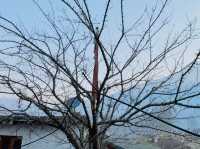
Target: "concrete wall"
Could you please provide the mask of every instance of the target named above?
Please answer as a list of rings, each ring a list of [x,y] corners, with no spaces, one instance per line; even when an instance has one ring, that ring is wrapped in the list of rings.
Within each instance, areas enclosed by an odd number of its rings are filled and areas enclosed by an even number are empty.
[[[29,145],[23,147],[23,145],[35,140],[48,134],[56,129],[47,126],[43,126],[19,125],[0,125],[0,135],[20,136],[22,136],[22,149],[72,149],[72,147],[71,145],[67,143],[66,137],[61,131],[57,131],[47,137]]]

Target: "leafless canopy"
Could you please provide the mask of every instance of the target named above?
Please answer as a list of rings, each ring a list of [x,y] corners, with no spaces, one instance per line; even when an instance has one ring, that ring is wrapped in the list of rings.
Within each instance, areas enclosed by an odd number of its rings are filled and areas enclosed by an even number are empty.
[[[194,71],[197,67],[199,52],[192,58],[188,61],[184,62],[184,54],[187,53],[187,47],[194,39],[199,38],[192,23],[189,22],[183,29],[176,33],[170,32],[165,30],[168,23],[168,19],[165,15],[168,0],[159,0],[152,5],[146,8],[138,18],[134,19],[131,15],[134,14],[134,10],[127,12],[128,1],[120,0],[106,0],[97,2],[105,7],[99,12],[101,17],[96,17],[96,13],[92,5],[93,1],[81,0],[61,0],[55,3],[60,3],[63,8],[63,12],[57,16],[54,7],[54,2],[50,3],[51,7],[51,12],[49,15],[38,2],[33,0],[34,4],[37,6],[46,22],[45,26],[41,25],[41,31],[34,31],[26,28],[0,15],[0,78],[1,88],[0,92],[3,94],[9,94],[17,96],[20,102],[26,102],[25,107],[17,111],[13,111],[4,107],[0,107],[4,110],[7,110],[11,115],[16,114],[23,114],[31,119],[31,115],[27,112],[32,106],[36,107],[46,116],[52,121],[46,123],[63,131],[71,144],[77,149],[89,148],[100,149],[104,141],[111,136],[106,133],[113,127],[127,127],[132,129],[138,127],[147,128],[174,133],[165,127],[160,128],[156,125],[152,125],[151,121],[156,121],[185,132],[198,136],[198,134],[188,131],[171,123],[166,120],[176,118],[176,113],[189,108],[200,108],[196,101],[200,94],[198,79],[193,80],[194,75]],[[92,89],[93,55],[94,41],[98,45],[99,51],[99,86],[96,88],[97,98],[92,97]],[[74,109],[69,106],[66,101],[72,97],[77,97],[81,103],[79,107]],[[174,110],[174,114],[168,115],[162,114],[170,110]],[[69,119],[74,120],[73,126],[68,123]],[[117,17],[116,19],[117,25],[113,22],[113,17]],[[116,4],[117,10],[111,7]]]

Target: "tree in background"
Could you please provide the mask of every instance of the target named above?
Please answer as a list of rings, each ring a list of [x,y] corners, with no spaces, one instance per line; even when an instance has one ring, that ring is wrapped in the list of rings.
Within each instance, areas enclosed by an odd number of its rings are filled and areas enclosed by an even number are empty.
[[[105,8],[99,13],[101,17],[96,17],[96,11],[92,7],[92,1],[82,0],[66,1],[68,0],[61,0],[55,3],[61,2],[64,12],[58,16],[54,14],[47,14],[37,1],[32,1],[39,9],[46,21],[45,27],[41,26],[41,31],[37,32],[27,29],[18,25],[14,22],[2,16],[0,18],[1,49],[0,50],[0,72],[1,94],[9,94],[17,96],[20,102],[26,102],[26,107],[18,111],[13,111],[4,107],[1,108],[9,111],[11,115],[19,113],[31,119],[33,117],[27,112],[33,104],[50,119],[47,123],[52,126],[62,131],[74,148],[79,149],[85,148],[94,149],[101,149],[106,140],[115,136],[109,135],[108,131],[114,127],[121,128],[125,127],[132,128],[142,127],[172,133],[176,133],[165,128],[159,128],[155,125],[150,125],[149,121],[154,120],[162,123],[168,126],[199,137],[199,135],[176,125],[167,120],[161,115],[168,110],[174,110],[175,112],[167,118],[175,119],[177,113],[185,109],[192,108],[199,109],[197,98],[200,94],[199,87],[199,82],[191,80],[200,52],[188,61],[184,63],[184,55],[187,54],[187,47],[194,39],[199,38],[193,25],[190,21],[182,30],[174,34],[165,30],[168,20],[165,16],[168,0],[158,0],[152,6],[148,6],[137,19],[132,18],[134,11],[128,7],[129,1],[119,0],[117,1],[107,0],[99,2]],[[68,101],[71,97],[75,97],[80,103],[79,108],[72,109]],[[113,17],[117,17],[116,19],[117,25],[113,23]],[[55,6],[53,2],[50,6]],[[51,12],[56,12],[53,8]],[[69,118],[72,122],[68,123]],[[127,13],[128,9],[131,13]]]

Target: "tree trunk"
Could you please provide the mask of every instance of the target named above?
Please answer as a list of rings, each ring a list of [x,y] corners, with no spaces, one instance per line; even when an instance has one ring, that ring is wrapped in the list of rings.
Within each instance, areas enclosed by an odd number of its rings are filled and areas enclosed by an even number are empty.
[[[99,144],[99,137],[98,132],[97,121],[97,117],[96,110],[93,109],[92,114],[93,112],[93,125],[91,129],[90,127],[89,134],[89,145],[90,143],[89,148],[92,149],[100,149]]]
[[[99,144],[98,137],[99,139],[98,134],[98,130],[96,125],[94,125],[92,129],[90,131],[89,144],[89,148],[92,149],[101,149],[99,148]]]

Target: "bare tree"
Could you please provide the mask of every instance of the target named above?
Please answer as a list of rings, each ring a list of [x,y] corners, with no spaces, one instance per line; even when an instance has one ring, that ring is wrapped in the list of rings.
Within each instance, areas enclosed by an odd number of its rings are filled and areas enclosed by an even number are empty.
[[[176,125],[166,120],[162,113],[170,109],[174,109],[177,112],[184,109],[193,108],[198,109],[200,106],[195,104],[196,99],[200,94],[198,81],[191,81],[191,72],[196,69],[196,65],[200,52],[192,59],[188,63],[183,63],[184,53],[187,53],[187,46],[198,36],[192,23],[188,23],[185,28],[175,34],[169,32],[164,41],[161,37],[162,31],[169,22],[164,15],[169,0],[161,0],[156,2],[155,5],[145,9],[141,16],[133,22],[126,12],[126,1],[120,0],[115,2],[119,7],[117,12],[119,27],[115,34],[113,28],[113,39],[109,41],[107,38],[107,32],[112,29],[113,24],[110,25],[109,19],[112,18],[112,0],[107,0],[100,2],[106,5],[100,14],[102,15],[101,20],[96,20],[95,15],[91,9],[91,5],[89,1],[85,0],[76,0],[72,1],[60,0],[64,9],[62,17],[57,18],[46,13],[36,1],[33,1],[43,15],[47,22],[47,30],[39,32],[31,32],[24,28],[19,26],[14,22],[2,16],[0,18],[1,49],[0,70],[1,93],[15,95],[19,98],[19,101],[28,103],[24,109],[17,111],[13,111],[4,107],[1,108],[8,111],[12,114],[22,113],[31,119],[32,117],[27,112],[32,105],[36,106],[40,110],[51,120],[46,123],[63,131],[71,144],[77,149],[87,148],[94,149],[101,149],[104,141],[110,137],[107,133],[112,126],[133,128],[138,127],[147,128],[174,133],[164,127],[160,128],[147,122],[153,119],[173,128],[177,129],[196,136],[200,136],[199,135]],[[72,109],[66,101],[75,96],[80,102],[81,115],[77,109]],[[169,118],[174,118],[174,114]],[[42,120],[34,117],[38,121]],[[67,122],[70,118],[71,122]]]

